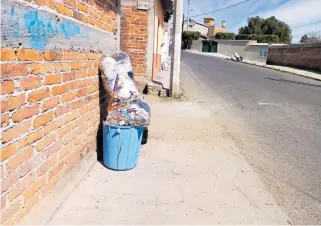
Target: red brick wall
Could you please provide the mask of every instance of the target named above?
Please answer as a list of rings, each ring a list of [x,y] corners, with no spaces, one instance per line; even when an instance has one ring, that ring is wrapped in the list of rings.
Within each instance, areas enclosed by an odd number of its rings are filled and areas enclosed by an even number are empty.
[[[319,71],[321,71],[321,44],[308,44],[306,45],[298,45],[278,46],[274,46],[269,48],[267,60],[267,64],[271,64],[285,66],[289,66],[308,69]]]
[[[114,32],[116,27],[116,0],[64,0],[59,1],[49,0],[24,0],[26,1],[52,9],[59,13],[64,15],[94,26],[101,29],[111,32]]]
[[[134,71],[135,76],[144,76],[146,72],[146,63],[147,45],[148,29],[147,31],[148,23],[148,11],[139,11],[136,7],[132,6],[121,6],[121,19],[120,42],[121,40],[120,46],[121,50],[126,52],[129,54]]]
[[[0,167],[1,177],[1,223],[13,224],[19,222],[39,200],[47,194],[50,189],[84,157],[91,151],[96,151],[96,137],[100,118],[98,76],[98,64],[101,54],[57,51],[40,51],[29,49],[21,49],[1,48],[1,55],[1,106],[1,163]]]

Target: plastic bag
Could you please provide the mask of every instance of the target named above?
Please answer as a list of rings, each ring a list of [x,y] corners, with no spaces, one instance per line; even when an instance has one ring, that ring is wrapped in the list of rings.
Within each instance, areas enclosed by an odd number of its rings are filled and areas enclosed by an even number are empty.
[[[122,52],[118,52],[108,57],[103,58],[101,63],[103,68],[104,74],[106,77],[110,89],[115,102],[132,102],[138,100],[143,99],[136,87],[133,79],[133,70],[130,61],[129,57],[126,53]]]
[[[129,56],[123,52],[118,52],[108,57],[104,57],[101,62],[103,72],[106,77],[107,83],[109,87],[105,86],[106,90],[112,98],[108,107],[108,114],[106,118],[107,123],[112,125],[129,126],[136,126],[145,127],[150,124],[150,108],[141,95],[138,91],[135,85],[134,80],[133,70],[131,65]]]
[[[117,104],[109,106],[108,109],[107,123],[112,125],[129,126],[140,126],[144,127],[149,125],[150,123],[150,108],[148,104],[143,100],[138,100],[140,101],[136,101],[129,104]]]

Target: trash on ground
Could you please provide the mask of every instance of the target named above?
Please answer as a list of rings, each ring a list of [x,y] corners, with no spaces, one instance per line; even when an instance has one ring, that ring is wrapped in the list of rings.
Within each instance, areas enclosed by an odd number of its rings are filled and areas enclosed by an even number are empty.
[[[243,57],[238,55],[236,52],[235,52],[233,56],[227,58],[228,60],[237,61],[238,62],[243,61]]]

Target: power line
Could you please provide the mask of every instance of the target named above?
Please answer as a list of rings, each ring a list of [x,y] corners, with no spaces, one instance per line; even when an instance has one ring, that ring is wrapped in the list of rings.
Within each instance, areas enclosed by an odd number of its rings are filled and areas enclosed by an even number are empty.
[[[233,7],[247,2],[251,0],[246,0],[226,7],[220,9],[205,13],[197,15],[189,16],[192,17],[196,17],[205,15],[220,11]]]

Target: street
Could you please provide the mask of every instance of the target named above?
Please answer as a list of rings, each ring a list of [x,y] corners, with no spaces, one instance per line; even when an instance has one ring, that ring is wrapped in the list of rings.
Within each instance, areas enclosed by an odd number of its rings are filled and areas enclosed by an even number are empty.
[[[229,61],[223,59],[186,52],[182,52],[181,77],[185,94],[190,98],[209,110],[213,111],[224,127],[226,136],[234,139],[242,154],[259,175],[261,179],[282,210],[288,215],[289,223],[296,224],[321,224],[321,218],[321,88],[321,82],[267,69]]]

